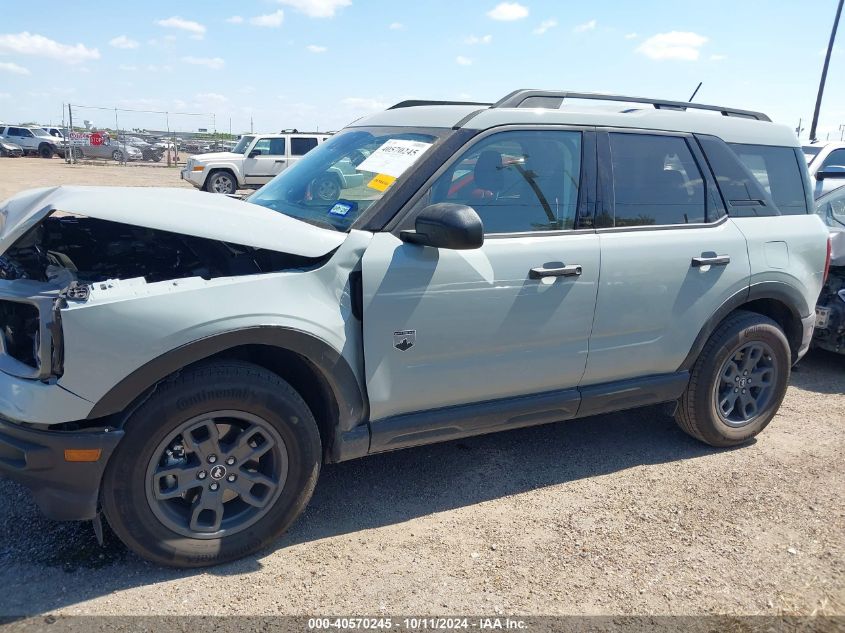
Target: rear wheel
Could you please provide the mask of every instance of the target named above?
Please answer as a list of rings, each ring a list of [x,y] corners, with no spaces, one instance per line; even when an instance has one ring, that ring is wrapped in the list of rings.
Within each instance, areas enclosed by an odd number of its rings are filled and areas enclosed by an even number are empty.
[[[112,154],[113,161],[114,160],[118,162],[122,162],[124,160],[124,156],[122,151],[120,150],[114,150]]]
[[[234,194],[237,190],[237,183],[235,179],[229,172],[223,171],[214,171],[209,175],[205,184],[205,190],[212,193],[225,194]]]
[[[280,536],[303,510],[313,491],[322,461],[319,433],[310,410],[294,389],[276,375],[248,363],[230,361],[199,366],[159,385],[155,393],[128,419],[125,436],[107,466],[101,498],[106,517],[121,540],[142,557],[161,564],[180,567],[198,567],[230,561],[255,552]]]
[[[333,202],[338,200],[341,192],[341,187],[337,177],[330,174],[325,174],[314,180],[312,187],[313,195],[319,199],[326,202]]]
[[[785,394],[790,374],[791,354],[788,342],[780,326],[771,319],[756,313],[737,311],[727,318],[713,333],[692,369],[689,385],[681,400],[675,420],[685,432],[710,445],[723,447],[740,444],[755,436],[765,428],[777,412]]]

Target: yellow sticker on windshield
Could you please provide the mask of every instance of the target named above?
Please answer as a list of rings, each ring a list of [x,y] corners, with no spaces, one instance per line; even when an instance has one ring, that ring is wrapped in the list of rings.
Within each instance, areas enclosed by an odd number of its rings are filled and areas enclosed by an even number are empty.
[[[392,176],[385,174],[377,174],[367,185],[367,187],[383,192],[397,179]]]

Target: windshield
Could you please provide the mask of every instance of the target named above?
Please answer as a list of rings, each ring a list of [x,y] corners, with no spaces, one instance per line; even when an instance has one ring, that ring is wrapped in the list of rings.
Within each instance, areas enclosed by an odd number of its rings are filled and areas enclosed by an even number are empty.
[[[346,231],[359,216],[380,199],[395,182],[412,170],[412,166],[449,130],[400,127],[374,127],[370,128],[351,128],[334,136],[310,152],[250,197],[248,201],[324,228]]]
[[[248,146],[250,145],[254,138],[253,136],[243,136],[237,143],[231,151],[235,153],[244,154]]]
[[[816,210],[826,224],[831,227],[845,227],[845,185],[820,198],[816,203]]]
[[[808,165],[812,162],[815,157],[820,153],[822,147],[816,146],[803,146],[802,151],[805,157],[805,159]]]

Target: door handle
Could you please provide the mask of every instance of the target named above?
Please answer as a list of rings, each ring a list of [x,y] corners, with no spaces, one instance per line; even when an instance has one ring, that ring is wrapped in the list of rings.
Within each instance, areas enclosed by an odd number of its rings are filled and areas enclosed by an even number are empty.
[[[720,256],[704,257],[693,257],[690,265],[695,268],[707,266],[724,266],[730,263],[731,259],[729,255],[718,255]]]
[[[283,160],[279,159],[281,160],[275,160],[275,163],[278,164],[282,164],[286,162],[287,161]]]
[[[538,279],[546,277],[563,277],[580,276],[582,273],[582,267],[579,265],[570,265],[562,267],[552,268],[539,267],[531,268],[529,272],[529,277],[532,279]]]

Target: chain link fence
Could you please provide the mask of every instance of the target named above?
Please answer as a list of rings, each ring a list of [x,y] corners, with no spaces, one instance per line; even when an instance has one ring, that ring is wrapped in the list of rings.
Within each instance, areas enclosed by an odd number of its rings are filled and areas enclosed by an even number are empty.
[[[74,104],[64,104],[62,125],[50,126],[48,131],[60,138],[60,152],[68,163],[87,162],[116,162],[124,165],[138,163],[177,166],[185,163],[190,154],[230,150],[239,138],[229,132],[218,131],[216,113],[174,112]]]

